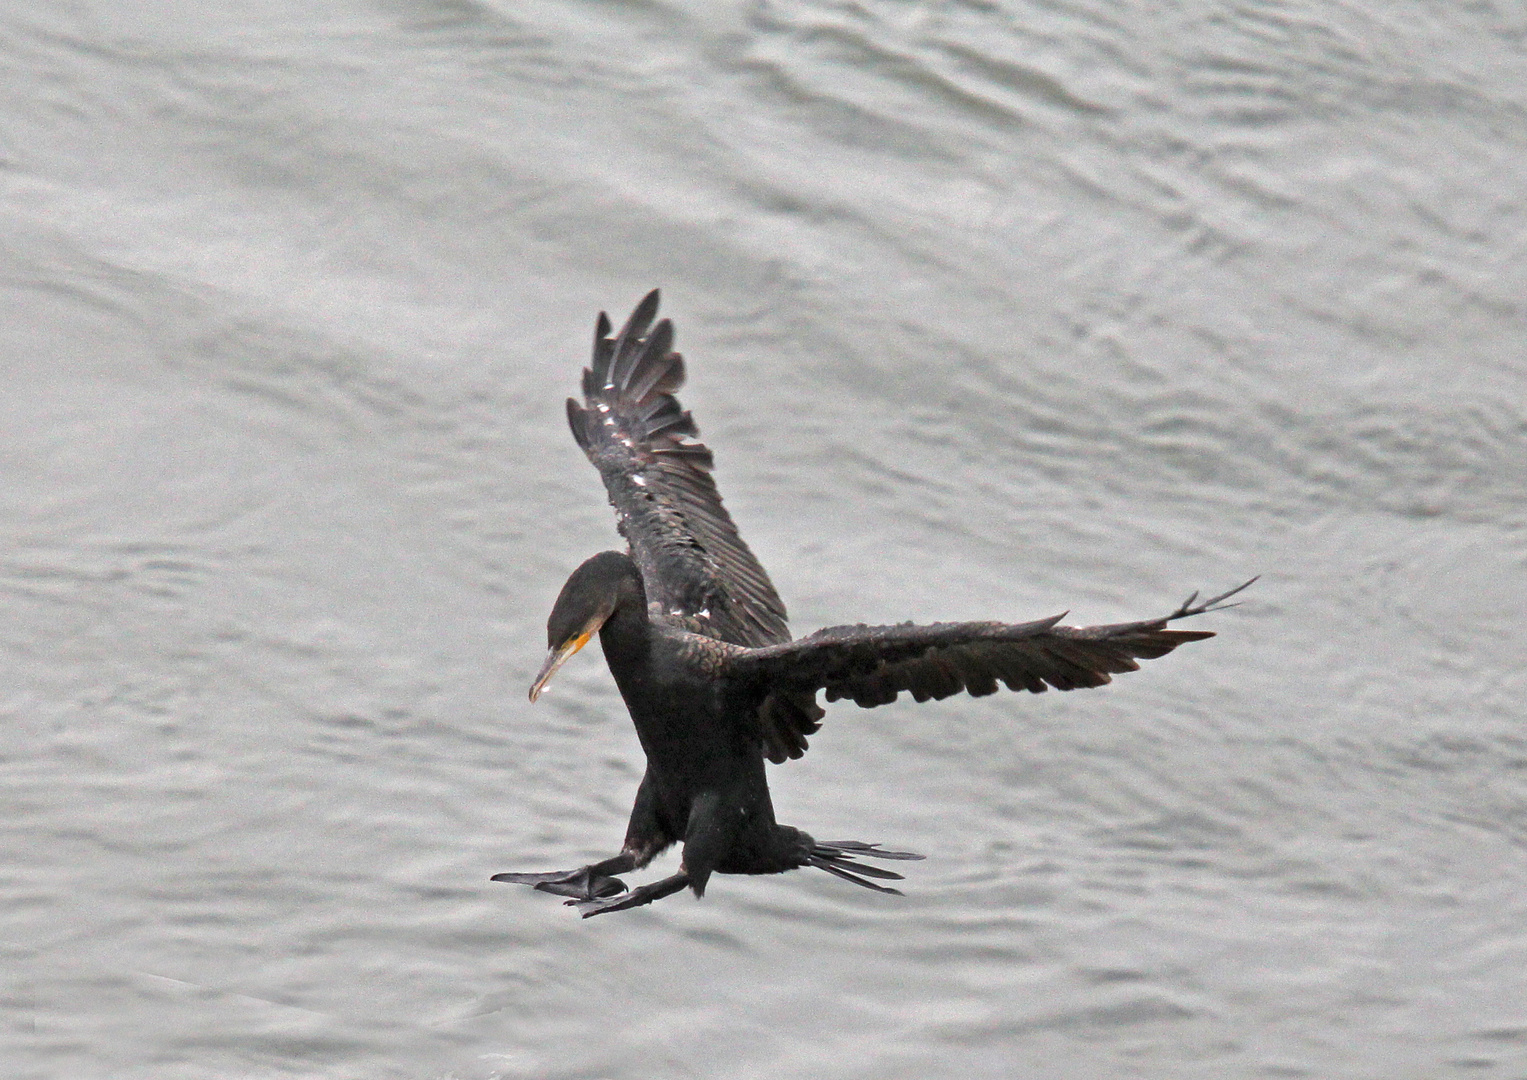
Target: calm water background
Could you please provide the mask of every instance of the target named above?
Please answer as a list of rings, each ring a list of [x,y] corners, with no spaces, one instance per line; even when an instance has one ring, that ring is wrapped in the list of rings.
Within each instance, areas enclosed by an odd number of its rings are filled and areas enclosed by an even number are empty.
[[[0,584],[0,1045],[8,1078],[1122,1077],[1527,1078],[1527,34],[1521,4],[1307,0],[607,3],[585,0],[22,3],[0,14]],[[710,895],[582,923],[552,898],[486,881],[497,870],[573,867],[618,845],[642,757],[597,650],[578,658],[534,709],[525,700],[556,589],[582,557],[618,543],[602,492],[562,419],[601,306],[620,316],[652,285],[663,286],[727,502],[804,631],[843,621],[1050,615],[1092,622],[1160,614],[1188,593],[1264,574],[1244,607],[1202,620],[1221,634],[1100,691],[833,711],[806,760],[771,772],[783,821],[930,853],[896,900],[815,873],[714,881]]]

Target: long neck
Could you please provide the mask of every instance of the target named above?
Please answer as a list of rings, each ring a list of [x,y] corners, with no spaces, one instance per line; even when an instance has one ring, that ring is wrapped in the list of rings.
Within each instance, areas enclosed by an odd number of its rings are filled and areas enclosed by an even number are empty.
[[[628,559],[626,563],[629,572],[620,579],[615,609],[600,629],[600,641],[609,666],[619,676],[621,669],[645,659],[649,648],[651,630],[644,589],[636,565]]]

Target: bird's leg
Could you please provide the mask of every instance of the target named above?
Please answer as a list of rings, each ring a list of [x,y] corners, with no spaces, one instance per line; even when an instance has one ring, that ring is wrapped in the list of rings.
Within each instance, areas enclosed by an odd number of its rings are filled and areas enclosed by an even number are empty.
[[[714,869],[728,854],[735,835],[736,806],[714,791],[706,791],[695,797],[691,804],[680,871],[670,877],[636,888],[624,896],[569,901],[586,917],[645,905],[689,887],[699,896],[703,895],[706,884]],[[729,805],[733,813],[726,812]]]
[[[571,900],[566,902],[577,907],[584,918],[603,913],[627,909],[648,904],[679,891],[692,883],[688,872],[681,870],[680,872],[655,882],[640,886],[630,892],[607,899]]]
[[[541,873],[502,873],[494,875],[490,880],[531,885],[540,891],[568,897],[575,901],[590,901],[626,893],[626,885],[614,875],[645,867],[654,857],[673,842],[658,820],[656,799],[649,779],[645,777],[637,792],[622,852],[608,859],[572,871]]]

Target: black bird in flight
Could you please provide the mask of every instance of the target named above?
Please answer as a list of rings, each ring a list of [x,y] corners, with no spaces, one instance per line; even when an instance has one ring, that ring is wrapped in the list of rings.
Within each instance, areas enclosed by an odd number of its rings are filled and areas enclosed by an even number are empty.
[[[607,314],[598,316],[591,368],[583,370],[583,404],[569,398],[566,409],[573,435],[602,477],[630,551],[598,553],[576,569],[561,590],[548,620],[549,655],[528,693],[534,702],[558,668],[597,634],[648,761],[619,854],[569,872],[496,874],[493,878],[568,897],[585,917],[644,905],[688,887],[701,897],[712,873],[766,874],[813,866],[878,892],[898,892],[868,879],[900,880],[902,875],[861,860],[923,858],[857,841],[821,841],[775,820],[763,764],[801,757],[824,715],[815,694],[868,707],[890,703],[906,690],[919,702],[965,692],[981,697],[1005,686],[1033,692],[1094,687],[1212,631],[1170,629],[1167,624],[1215,609],[1249,583],[1197,604],[1196,593],[1168,616],[1138,622],[1088,627],[1063,626],[1060,615],[1020,624],[992,622],[837,626],[792,641],[783,603],[726,511],[711,476],[712,453],[696,440],[697,426],[674,396],[685,379],[670,320],[655,321],[660,294],[653,289],[612,339]],[[616,875],[645,867],[660,852],[682,841],[683,855],[678,873],[630,890]]]

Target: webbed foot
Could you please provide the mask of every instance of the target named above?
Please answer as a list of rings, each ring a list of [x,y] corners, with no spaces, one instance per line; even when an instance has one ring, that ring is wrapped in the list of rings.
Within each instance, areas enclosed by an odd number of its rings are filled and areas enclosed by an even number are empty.
[[[567,900],[566,904],[577,907],[584,919],[599,914],[642,906],[682,890],[691,880],[688,873],[682,871],[667,878],[641,886],[622,895],[605,898]]]
[[[490,880],[495,881],[530,885],[539,891],[572,898],[568,903],[591,902],[626,893],[626,885],[617,878],[594,872],[594,867],[584,867],[579,869],[565,872],[527,873],[506,872],[493,875]]]

